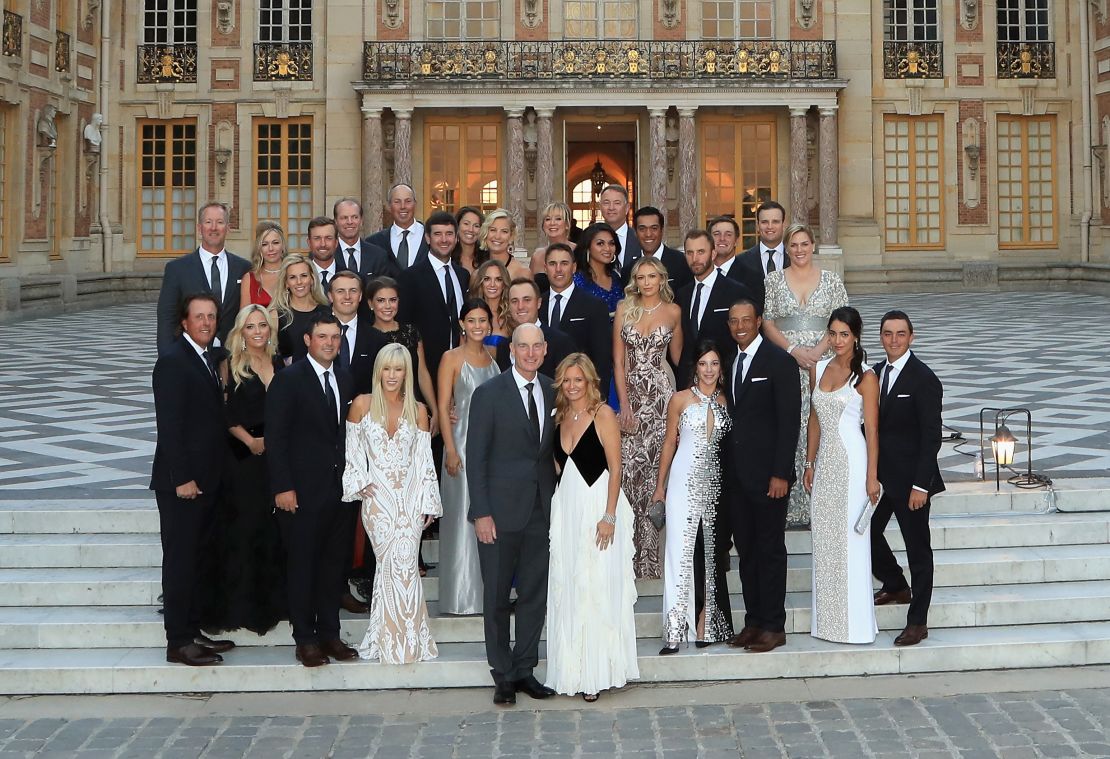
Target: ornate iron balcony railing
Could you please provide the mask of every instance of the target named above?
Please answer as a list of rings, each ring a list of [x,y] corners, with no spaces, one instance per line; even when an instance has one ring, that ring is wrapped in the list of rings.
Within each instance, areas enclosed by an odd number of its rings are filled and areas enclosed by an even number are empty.
[[[0,39],[0,47],[4,56],[21,56],[23,48],[23,19],[21,15],[4,9],[3,16],[2,35]]]
[[[154,44],[138,46],[137,82],[141,84],[160,83],[197,83],[197,45],[191,42],[167,45]]]
[[[1055,63],[1055,47],[1053,42],[1000,42],[997,46],[997,62],[998,78],[1003,79],[1023,78],[1040,79],[1056,78]]]
[[[364,42],[363,80],[368,83],[428,81],[549,81],[572,80],[640,82],[684,80],[827,80],[837,78],[835,42],[830,40],[666,41],[658,40],[504,41],[466,42],[409,41],[401,42]]]
[[[883,63],[884,79],[943,79],[943,43],[936,41],[921,42],[917,41],[883,41]]]
[[[255,43],[254,48],[254,81],[311,81],[313,77],[313,51],[311,42],[299,43]]]

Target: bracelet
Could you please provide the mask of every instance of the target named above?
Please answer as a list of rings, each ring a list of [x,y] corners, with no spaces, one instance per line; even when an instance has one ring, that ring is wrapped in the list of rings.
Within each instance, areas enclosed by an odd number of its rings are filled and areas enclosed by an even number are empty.
[[[815,460],[811,461],[807,461],[803,463],[803,469],[810,469],[815,467]]]
[[[600,520],[611,525],[616,525],[616,515],[614,514],[605,513]]]
[[[790,354],[798,347],[796,344],[790,344],[787,349],[787,353]]]

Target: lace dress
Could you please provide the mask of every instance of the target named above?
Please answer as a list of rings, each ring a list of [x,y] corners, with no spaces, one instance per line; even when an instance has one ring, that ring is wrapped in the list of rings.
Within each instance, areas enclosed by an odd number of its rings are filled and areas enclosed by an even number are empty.
[[[424,515],[441,516],[441,499],[430,447],[431,436],[403,419],[391,438],[384,427],[368,415],[358,422],[346,424],[346,466],[343,477],[343,501],[362,501],[361,518],[371,542],[377,563],[372,593],[369,628],[358,650],[362,659],[380,659],[381,663],[403,664],[435,658],[439,653],[428,626],[426,606],[418,566],[418,555]],[[358,492],[369,483],[375,486],[374,497],[362,499]]]
[[[666,426],[666,407],[675,387],[674,377],[666,360],[667,350],[674,332],[662,324],[644,336],[631,325],[625,325],[620,334],[625,345],[627,397],[631,412],[635,419],[635,430],[622,436],[622,489],[631,504],[634,515],[634,541],[636,549],[633,565],[637,579],[658,579],[662,577],[660,549],[660,534],[647,515],[657,478]]]
[[[810,347],[815,345],[826,335],[828,318],[833,310],[850,304],[842,279],[834,273],[822,270],[818,286],[804,305],[799,304],[786,282],[784,269],[767,274],[764,319],[771,319],[791,344]],[[787,514],[787,527],[804,527],[810,523],[809,496],[802,485],[802,466],[805,460],[807,439],[806,431],[810,408],[809,371],[799,369],[801,382],[801,402],[800,433],[795,456],[796,481],[790,492]],[[831,351],[824,353],[824,358],[831,358]]]

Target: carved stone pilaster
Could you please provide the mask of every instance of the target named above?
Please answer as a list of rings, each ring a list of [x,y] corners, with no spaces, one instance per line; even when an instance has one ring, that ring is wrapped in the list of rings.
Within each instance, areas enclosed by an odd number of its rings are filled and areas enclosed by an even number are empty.
[[[820,115],[819,138],[819,154],[820,240],[821,246],[836,246],[838,242],[839,190],[838,124],[836,108],[822,108],[818,111]]]
[[[507,171],[508,181],[505,196],[505,206],[515,221],[518,239],[522,239],[522,232],[524,228],[525,184],[525,162],[522,115],[524,109],[509,109],[507,113],[507,134],[508,138],[507,153]]]
[[[682,233],[699,226],[697,222],[697,168],[696,155],[695,108],[679,108],[679,220]]]
[[[384,205],[383,143],[382,117],[381,109],[367,104],[368,96],[364,96],[362,111],[362,181],[361,196],[364,204],[363,225],[362,231],[364,235],[377,231],[381,227],[382,209]]]
[[[960,0],[960,22],[962,27],[966,30],[974,30],[977,26],[978,22],[979,0]]]
[[[542,22],[542,11],[543,5],[541,0],[521,0],[521,20],[523,25],[527,28],[536,28]]]
[[[412,185],[412,109],[394,108],[395,124],[394,149],[394,169],[393,184],[402,183]]]
[[[980,179],[979,174],[981,143],[981,134],[980,123],[976,118],[968,117],[961,125],[961,137],[963,153],[963,163],[961,180],[963,185],[963,203],[968,208],[977,208],[980,203]]]
[[[537,212],[541,212],[546,205],[553,201],[554,184],[553,145],[553,135],[552,120],[554,109],[548,108],[537,108],[537,143],[536,176]]]
[[[402,0],[383,0],[382,5],[382,22],[385,27],[389,29],[396,29],[400,28],[403,22],[403,5]]]
[[[790,169],[791,191],[790,223],[804,223],[806,219],[806,195],[808,174],[807,137],[807,117],[808,107],[790,108],[790,149],[791,165]]]
[[[796,11],[796,17],[798,25],[804,29],[810,29],[814,24],[816,15],[815,10],[816,0],[797,0]]]
[[[666,209],[667,193],[666,119],[666,108],[650,109],[650,152],[651,156],[650,177],[651,203],[661,209]]]
[[[660,0],[660,19],[664,27],[668,29],[673,29],[679,24],[679,0]]]

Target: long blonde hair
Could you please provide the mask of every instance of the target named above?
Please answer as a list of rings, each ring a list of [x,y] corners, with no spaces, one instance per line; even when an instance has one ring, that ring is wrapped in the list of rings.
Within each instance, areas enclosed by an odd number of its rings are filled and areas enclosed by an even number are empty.
[[[511,285],[511,276],[507,268],[502,262],[490,259],[479,265],[471,279],[467,297],[486,301],[482,286],[482,281],[488,269],[495,268],[499,270],[502,277],[503,288],[497,307],[496,317],[498,322],[503,327],[509,323],[508,291]]]
[[[226,345],[229,352],[228,368],[231,376],[238,383],[242,383],[250,379],[254,374],[250,361],[250,356],[242,333],[248,319],[252,314],[257,312],[262,313],[269,328],[270,335],[266,345],[267,358],[272,361],[275,353],[275,347],[277,332],[276,320],[272,312],[258,304],[249,304],[240,310],[237,315],[233,327],[229,333]]]
[[[281,243],[283,256],[288,252],[287,238],[281,225],[276,222],[268,220],[263,220],[257,224],[254,235],[254,239],[251,258],[252,269],[256,276],[260,275],[264,262],[261,250],[262,239],[264,235],[271,231],[277,234]]]
[[[569,355],[561,361],[557,367],[553,386],[556,392],[555,403],[556,407],[555,424],[561,423],[566,417],[569,412],[570,404],[564,394],[562,387],[567,370],[572,367],[577,367],[581,370],[587,381],[586,393],[589,412],[593,414],[601,406],[603,402],[600,390],[600,379],[594,363],[585,353],[577,352]]]
[[[294,253],[286,256],[282,261],[277,288],[271,306],[276,312],[283,328],[291,324],[293,317],[293,309],[291,303],[291,295],[287,285],[287,276],[289,268],[295,265],[302,264],[306,266],[313,284],[310,292],[313,299],[317,304],[327,306],[329,302],[324,295],[321,282],[315,275],[315,271],[309,258],[301,254]]]
[[[417,427],[417,406],[413,390],[413,376],[412,362],[407,348],[399,343],[390,343],[380,350],[374,363],[372,381],[372,393],[368,413],[372,419],[383,426],[387,425],[388,411],[384,394],[381,388],[381,372],[388,367],[393,368],[401,366],[405,369],[405,376],[402,388],[402,418],[410,423],[413,427]]]
[[[480,229],[477,244],[477,249],[475,257],[475,264],[479,265],[489,258],[487,240],[491,224],[499,219],[508,219],[511,237],[509,243],[509,253],[512,257],[512,249],[516,239],[517,229],[516,222],[512,215],[506,209],[498,208],[487,214]],[[483,260],[478,260],[479,252]]]
[[[654,256],[643,256],[634,263],[629,276],[629,283],[625,288],[625,294],[623,316],[623,325],[634,325],[639,321],[645,312],[643,307],[641,294],[635,280],[638,270],[644,267],[652,267],[661,278],[659,293],[662,302],[671,303],[674,299],[674,293],[668,281],[668,272],[664,264]]]
[[[543,227],[545,218],[554,211],[558,211],[563,217],[564,222],[567,226],[567,237],[566,241],[569,242],[569,238],[570,232],[573,227],[573,217],[572,212],[567,204],[559,201],[554,201],[546,205],[542,210],[538,216],[540,233],[547,237]],[[555,241],[548,239],[548,244]]]

